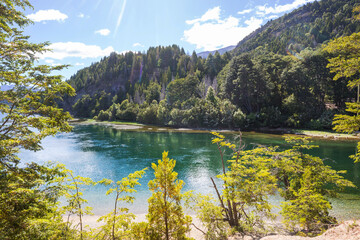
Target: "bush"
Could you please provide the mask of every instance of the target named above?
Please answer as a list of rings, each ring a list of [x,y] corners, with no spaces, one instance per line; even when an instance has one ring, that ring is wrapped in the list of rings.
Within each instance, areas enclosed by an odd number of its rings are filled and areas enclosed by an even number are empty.
[[[334,112],[335,111],[327,109],[329,110],[324,111],[321,116],[317,119],[316,120],[312,120],[307,124],[305,126],[310,129],[320,130],[325,129],[332,129],[332,123],[334,116]]]
[[[94,119],[101,121],[108,121],[110,119],[111,113],[107,112],[108,111],[101,110],[97,117]]]
[[[267,127],[280,127],[283,121],[282,113],[281,112],[278,107],[270,106],[268,107],[262,108],[260,112],[260,120],[259,120],[261,125]]]
[[[153,100],[153,101],[150,105],[140,109],[136,119],[139,122],[151,124],[155,124],[158,122],[157,119],[158,105],[156,100]]]
[[[137,104],[131,102],[131,103],[126,99],[121,103],[119,108],[116,113],[116,119],[120,120],[129,121],[136,121],[136,118],[139,111],[139,108]]]
[[[241,109],[239,109],[235,111],[233,115],[234,126],[237,127],[239,127],[241,129],[245,129],[247,127],[246,114],[241,111]]]
[[[185,111],[184,110],[180,110],[176,108],[173,108],[170,112],[170,117],[171,121],[170,119],[169,125],[176,126],[180,126],[184,125],[182,123],[183,120],[185,115]]]

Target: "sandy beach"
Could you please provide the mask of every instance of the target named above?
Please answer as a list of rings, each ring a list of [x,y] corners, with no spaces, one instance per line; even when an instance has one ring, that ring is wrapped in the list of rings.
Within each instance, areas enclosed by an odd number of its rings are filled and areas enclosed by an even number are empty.
[[[320,240],[360,240],[360,220],[354,221],[355,220],[350,220],[344,222],[333,228],[329,229],[321,235],[314,237],[306,237],[285,235],[281,234],[277,235],[273,234],[261,238],[257,240],[303,240],[307,239]],[[97,219],[101,216],[97,215],[93,215],[91,216],[87,215],[83,217],[84,225],[88,228],[95,228],[101,226],[101,223],[97,222]],[[193,238],[196,240],[205,240],[203,233],[191,226],[191,230],[188,236]],[[254,240],[254,238],[247,236],[243,237],[239,235],[234,235],[236,236],[229,237],[229,240]],[[136,214],[135,222],[146,221],[146,214]],[[194,215],[190,215],[193,220],[193,224],[201,228],[201,224],[199,220]],[[73,216],[70,218],[74,225],[78,222],[77,216]],[[64,216],[64,221],[67,221],[67,216]]]
[[[83,217],[83,225],[86,226],[85,229],[95,228],[100,227],[102,223],[97,221],[101,216],[99,215],[86,215],[84,216]],[[198,230],[194,228],[196,227],[191,226],[191,230],[189,236],[190,237],[194,238],[196,240],[205,240],[202,233]],[[146,221],[146,214],[134,214],[136,215],[135,222],[139,222]],[[191,216],[193,220],[193,224],[194,224],[198,227],[202,227],[200,222],[196,217],[195,215],[189,215]],[[73,226],[77,224],[78,224],[79,221],[77,216],[74,215],[70,217],[70,222],[71,220]],[[64,221],[67,221],[68,216],[63,216]]]

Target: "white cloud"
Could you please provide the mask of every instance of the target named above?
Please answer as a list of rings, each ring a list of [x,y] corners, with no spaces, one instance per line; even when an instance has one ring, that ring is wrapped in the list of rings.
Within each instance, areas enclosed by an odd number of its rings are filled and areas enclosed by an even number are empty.
[[[75,66],[84,66],[84,63],[77,63],[79,62],[75,63]]]
[[[187,21],[188,24],[192,25],[190,29],[184,31],[184,37],[181,39],[191,44],[195,44],[197,49],[209,50],[213,50],[232,45],[236,45],[242,39],[255,30],[260,27],[264,20],[253,17],[245,21],[245,25],[241,25],[239,19],[234,17],[230,16],[224,19],[220,19],[220,9],[221,8],[217,7],[217,14],[213,14],[211,19],[209,12],[215,12],[208,10],[202,17],[198,19]],[[205,19],[212,20],[207,22]],[[207,18],[204,17],[206,14]]]
[[[267,4],[262,6],[257,6],[257,14],[261,15],[276,14],[286,12],[292,10],[301,6],[307,3],[315,1],[316,0],[294,0],[294,2],[288,4],[280,5],[275,5],[275,7],[268,7]]]
[[[52,49],[52,51],[49,51],[42,54],[38,56],[40,59],[49,59],[47,58],[61,60],[65,58],[72,57],[78,57],[83,59],[90,58],[96,58],[106,56],[110,54],[110,53],[114,51],[113,47],[110,46],[104,49],[98,46],[94,45],[87,45],[83,43],[79,42],[58,42],[50,45],[48,49]]]
[[[253,11],[253,9],[247,9],[242,11],[236,12],[240,15],[241,15],[249,13]]]
[[[65,14],[60,12],[59,10],[50,9],[48,10],[40,10],[37,12],[33,14],[27,15],[28,18],[35,22],[48,21],[63,21],[69,17]]]
[[[45,60],[46,64],[50,65],[54,67],[54,66],[58,66],[62,64],[58,63],[54,63],[56,62],[52,59],[47,59]]]
[[[120,52],[116,52],[117,54],[124,55],[129,52],[133,52],[130,50],[124,50]]]
[[[191,44],[195,44],[197,49],[208,50],[213,50],[236,44],[252,32],[261,26],[262,23],[266,20],[278,18],[279,14],[295,9],[307,3],[315,1],[316,0],[293,0],[292,3],[281,5],[275,4],[274,8],[267,5],[257,6],[252,9],[247,9],[237,12],[240,16],[256,10],[257,17],[252,17],[244,22],[242,25],[240,21],[241,17],[238,18],[230,16],[223,18],[220,17],[221,10],[219,6],[208,10],[205,14],[198,18],[191,20],[187,20],[186,24],[191,25],[190,29],[184,31],[184,37],[181,39]]]
[[[86,16],[82,13],[79,13],[77,16],[80,18],[84,18]]]
[[[279,17],[278,15],[273,15],[266,17],[266,19],[275,19]]]
[[[134,42],[133,47],[144,47],[144,45],[141,45],[143,44],[136,42],[138,43],[135,43]]]
[[[101,29],[96,31],[95,30],[95,34],[99,34],[103,36],[106,36],[110,34],[110,30],[108,29]]]
[[[221,10],[219,6],[208,10],[201,18],[199,18],[191,20],[187,20],[186,23],[190,25],[192,25],[199,22],[205,22],[211,20],[219,20],[220,18],[220,12]]]

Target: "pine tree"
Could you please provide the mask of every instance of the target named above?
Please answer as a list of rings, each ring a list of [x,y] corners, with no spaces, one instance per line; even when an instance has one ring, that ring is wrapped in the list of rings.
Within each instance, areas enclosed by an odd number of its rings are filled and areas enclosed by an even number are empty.
[[[184,182],[177,179],[177,174],[174,169],[176,161],[168,158],[168,152],[163,152],[162,156],[162,160],[158,160],[158,164],[153,163],[152,167],[154,171],[155,178],[149,182],[149,188],[152,192],[152,196],[148,199],[149,205],[149,209],[147,217],[149,223],[150,239],[164,239],[168,240],[173,239],[175,240],[188,239],[185,234],[190,231],[189,225],[191,224],[191,216],[185,216],[182,209],[181,202],[183,196],[181,192]]]

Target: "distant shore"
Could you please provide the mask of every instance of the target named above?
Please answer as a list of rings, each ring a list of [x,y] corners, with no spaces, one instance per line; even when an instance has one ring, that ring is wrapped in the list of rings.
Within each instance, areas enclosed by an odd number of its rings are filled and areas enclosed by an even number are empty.
[[[180,128],[164,126],[157,126],[144,124],[133,122],[111,121],[98,121],[91,119],[74,119],[69,122],[74,125],[76,124],[93,125],[103,125],[111,127],[116,129],[127,130],[139,131],[152,132],[175,132],[198,133],[208,133],[212,131],[228,133],[238,133],[240,130],[230,129],[220,129],[198,128],[186,128],[182,127]],[[317,138],[333,140],[354,140],[352,141],[360,140],[360,135],[338,133],[330,131],[308,130],[301,129],[279,128],[260,128],[250,131],[243,131],[245,132],[256,133],[260,133],[280,135],[300,135],[307,136],[313,138]]]

